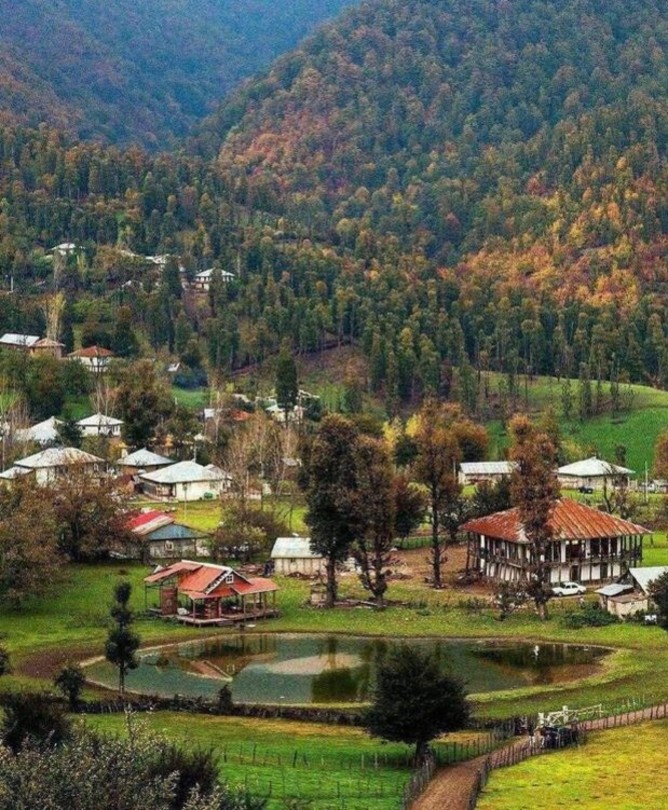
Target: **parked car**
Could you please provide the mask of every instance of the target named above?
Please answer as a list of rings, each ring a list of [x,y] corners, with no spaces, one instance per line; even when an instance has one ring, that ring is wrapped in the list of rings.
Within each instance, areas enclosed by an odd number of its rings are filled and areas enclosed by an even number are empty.
[[[552,590],[553,595],[561,597],[564,596],[581,595],[586,593],[587,591],[586,587],[576,582],[569,581],[565,582],[561,582],[553,587]]]

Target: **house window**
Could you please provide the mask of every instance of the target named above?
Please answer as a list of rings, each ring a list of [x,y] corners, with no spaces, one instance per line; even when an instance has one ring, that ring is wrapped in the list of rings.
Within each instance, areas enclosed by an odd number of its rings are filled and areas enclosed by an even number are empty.
[[[224,581],[226,584],[232,584],[234,581],[234,573],[230,573],[226,575],[225,574]]]

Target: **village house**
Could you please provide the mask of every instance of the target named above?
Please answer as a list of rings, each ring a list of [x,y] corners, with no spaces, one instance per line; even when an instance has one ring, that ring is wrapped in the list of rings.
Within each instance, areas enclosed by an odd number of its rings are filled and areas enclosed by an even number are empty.
[[[633,470],[607,462],[594,456],[587,459],[572,463],[558,468],[557,473],[560,485],[565,488],[584,490],[601,490],[607,487],[619,484],[629,485],[630,476],[636,474]]]
[[[0,348],[5,348],[23,351],[33,356],[50,356],[61,360],[63,354],[64,344],[57,341],[46,338],[40,338],[39,336],[13,333],[5,333],[0,338]]]
[[[92,436],[97,437],[120,438],[123,421],[99,412],[77,421],[76,424],[84,437]]]
[[[108,369],[109,364],[115,356],[113,352],[105,348],[96,345],[80,349],[68,354],[68,358],[80,362],[89,372],[97,374],[105,373]]]
[[[146,448],[142,448],[134,452],[121,457],[116,463],[122,474],[127,475],[136,475],[142,473],[152,472],[174,464],[174,460],[150,451]]]
[[[459,466],[459,483],[464,486],[479,483],[483,481],[487,481],[494,483],[503,478],[509,477],[512,473],[516,466],[514,462],[504,461],[485,461],[483,462],[462,462]]]
[[[106,464],[102,459],[77,448],[67,447],[57,448],[53,447],[14,462],[13,467],[1,474],[0,479],[11,480],[19,475],[28,474],[33,474],[38,485],[51,485],[74,470],[81,470],[93,477],[101,478],[105,473]]]
[[[145,509],[129,518],[127,526],[138,541],[128,551],[130,555],[137,558],[153,560],[170,559],[182,559],[184,555],[200,557],[209,553],[208,535],[176,521],[174,515],[155,510]]]
[[[270,579],[246,576],[228,566],[188,560],[183,560],[159,569],[144,579],[147,609],[148,605],[148,589],[158,588],[159,602],[155,610],[163,616],[175,617],[181,622],[198,626],[233,624],[278,615],[275,597],[278,586]]]
[[[33,443],[38,444],[44,447],[58,442],[60,437],[58,430],[63,423],[62,421],[53,416],[28,428],[15,429],[13,438],[16,442],[28,444]]]
[[[294,574],[300,574],[309,576],[314,575],[325,574],[325,561],[323,557],[312,550],[310,538],[298,536],[277,538],[271,552],[271,559],[274,572],[285,575]]]
[[[53,247],[49,252],[49,253],[65,257],[76,252],[76,251],[81,250],[81,246],[71,242],[63,242]]]
[[[141,474],[139,478],[143,491],[147,496],[163,499],[171,499],[181,501],[192,501],[220,496],[226,485],[225,474],[216,469],[210,469],[190,460],[179,462],[155,471]]]
[[[235,277],[234,273],[227,271],[214,268],[210,268],[195,274],[192,284],[193,289],[200,291],[209,292],[214,275],[217,273],[223,283],[228,283],[234,279]]]
[[[557,583],[562,581],[595,582],[619,578],[642,561],[643,537],[651,533],[643,527],[569,499],[563,498],[557,501],[549,519],[552,537],[547,550],[546,562],[550,571],[550,583]],[[534,560],[519,515],[519,510],[516,508],[469,521],[460,528],[468,534],[466,570],[473,570],[492,580],[518,582],[528,579]]]

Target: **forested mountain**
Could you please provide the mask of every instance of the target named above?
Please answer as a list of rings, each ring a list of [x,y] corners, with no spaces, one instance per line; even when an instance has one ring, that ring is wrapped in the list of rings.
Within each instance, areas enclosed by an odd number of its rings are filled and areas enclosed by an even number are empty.
[[[190,153],[157,156],[69,142],[55,132],[6,129],[0,132],[0,273],[36,295],[53,275],[45,250],[65,238],[83,246],[58,275],[58,285],[70,290],[70,317],[88,341],[118,340],[123,353],[128,323],[135,323],[142,344],[178,355],[188,369],[223,374],[275,351],[286,338],[297,351],[318,351],[337,341],[355,341],[369,357],[369,388],[384,395],[390,409],[430,391],[457,398],[469,409],[498,408],[515,395],[521,372],[580,376],[580,413],[588,416],[606,399],[619,407],[619,383],[626,379],[668,386],[668,304],[666,300],[668,229],[668,11],[655,0],[516,0],[512,3],[471,0],[375,2],[349,10],[279,61],[264,78],[247,83],[202,129]],[[232,271],[236,278],[195,299],[182,293],[173,262],[162,275],[124,252],[177,255],[187,274],[212,266]],[[41,307],[9,295],[1,300],[0,327],[39,328]],[[488,392],[477,369],[504,372],[502,390]]]
[[[182,136],[193,122],[211,110],[236,83],[267,65],[274,57],[292,47],[320,21],[336,14],[350,0],[112,0],[0,0],[0,111],[4,119],[34,126],[42,122],[85,137],[102,138],[115,143],[137,142],[151,148],[174,143],[174,136]]]

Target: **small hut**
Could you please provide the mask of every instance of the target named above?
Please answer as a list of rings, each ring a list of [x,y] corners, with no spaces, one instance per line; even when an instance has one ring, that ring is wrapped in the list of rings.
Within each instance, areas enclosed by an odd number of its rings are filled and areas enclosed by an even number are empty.
[[[277,538],[272,549],[271,558],[275,573],[286,575],[297,573],[310,576],[325,573],[325,562],[323,556],[312,550],[310,538],[298,536],[282,537]]]

